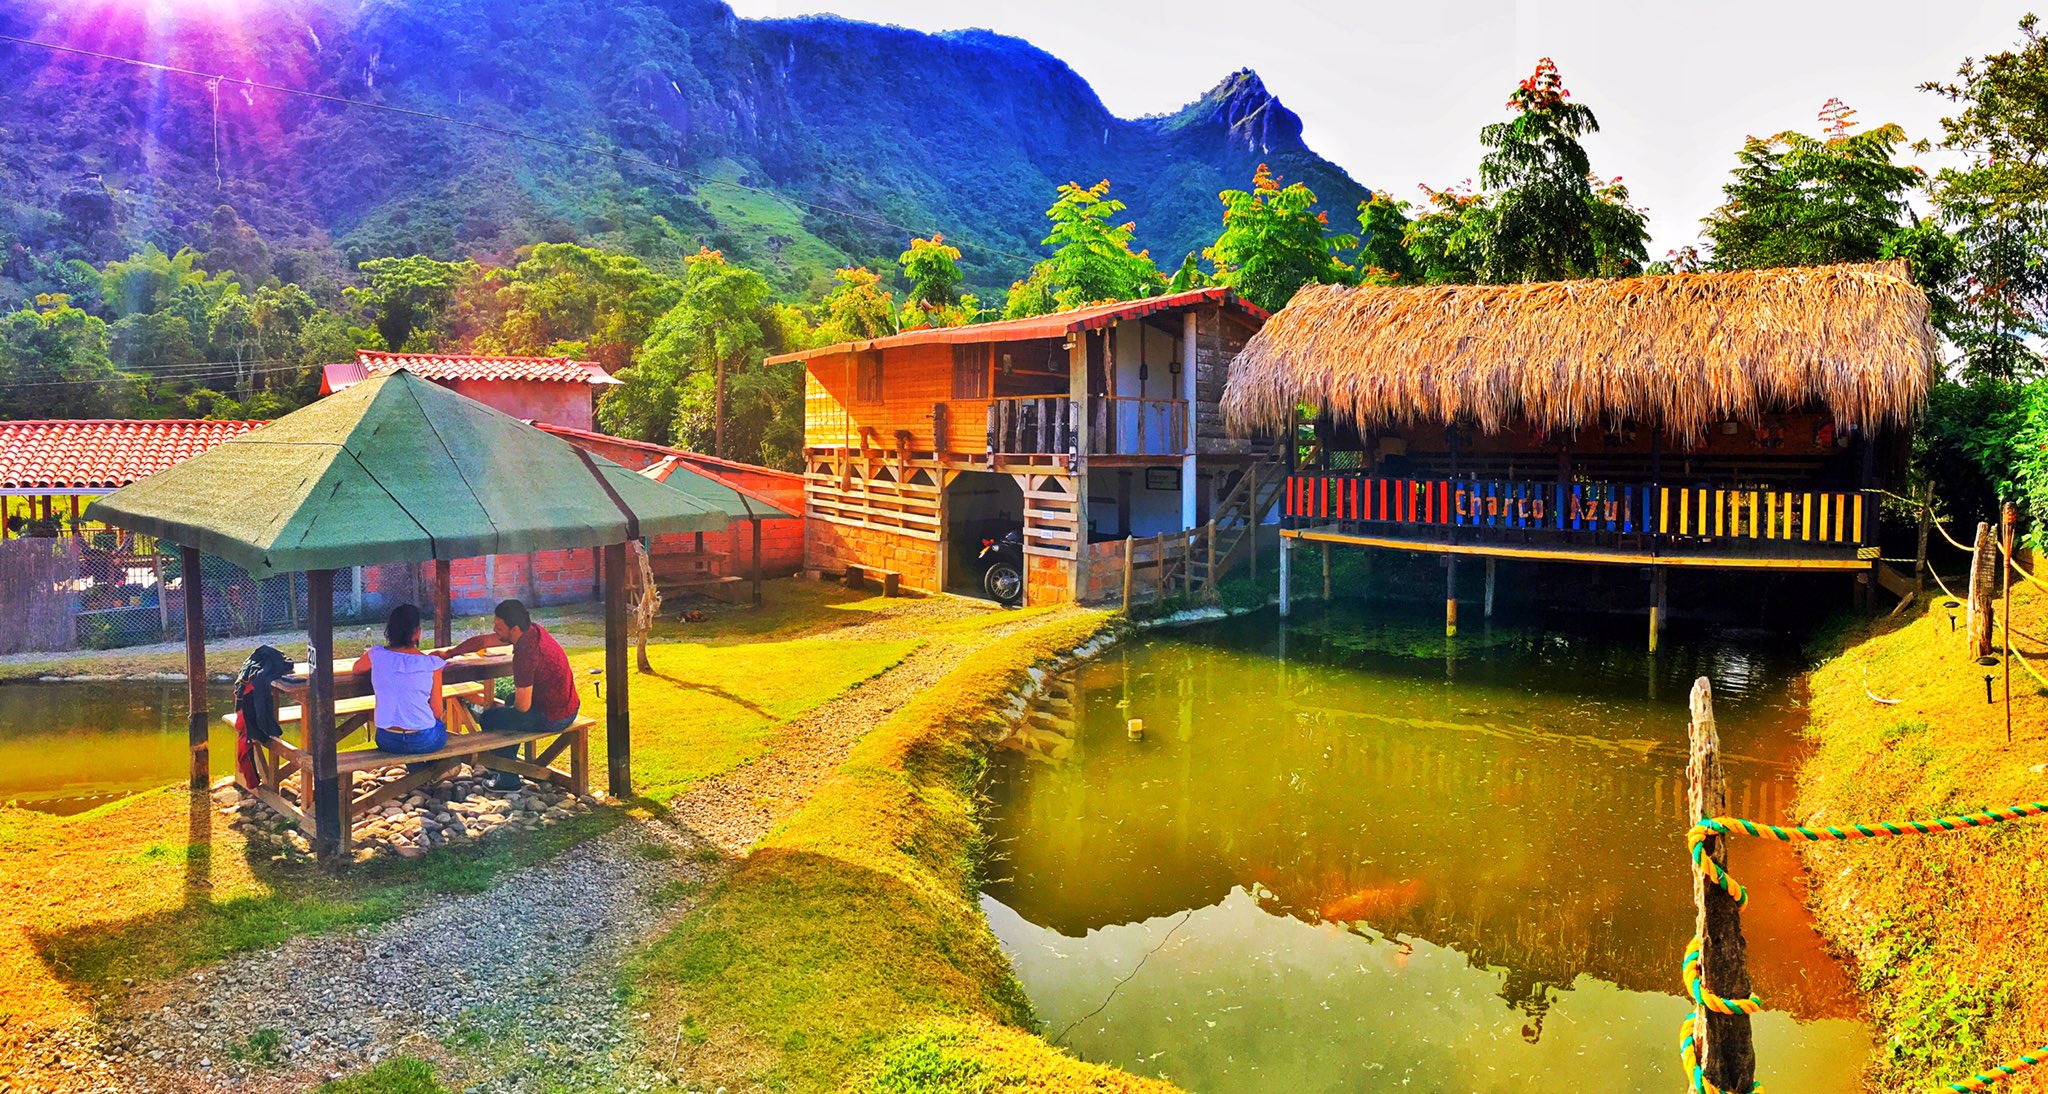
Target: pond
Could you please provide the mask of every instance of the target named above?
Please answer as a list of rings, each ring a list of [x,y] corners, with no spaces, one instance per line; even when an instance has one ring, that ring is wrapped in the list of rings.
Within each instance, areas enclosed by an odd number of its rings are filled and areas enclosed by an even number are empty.
[[[1480,1092],[1564,1089],[1683,1091],[1675,1031],[1686,1010],[1677,975],[1694,916],[1684,848],[1688,688],[1698,675],[1711,677],[1735,810],[1765,820],[1786,815],[1803,724],[1798,650],[1785,635],[1672,632],[1659,655],[1643,653],[1639,624],[1617,631],[1583,619],[1476,630],[1447,649],[1438,620],[1385,618],[1383,607],[1339,604],[1283,623],[1271,613],[1139,638],[1082,667],[1036,707],[991,768],[992,853],[983,903],[1050,1038],[1081,1055],[1206,1092],[1381,1090]],[[1768,1010],[1755,1023],[1761,1077],[1774,1089],[1852,1092],[1871,1046],[1846,972],[1825,953],[1807,918],[1797,858],[1782,844],[1741,841],[1731,866],[1754,891],[1745,918],[1754,978]],[[1126,718],[1143,719],[1143,739],[1127,740]]]
[[[56,813],[77,813],[122,796],[155,787],[183,783],[188,764],[186,683],[123,680],[86,682],[31,682],[0,684],[0,801]],[[234,735],[217,717],[232,708],[229,684],[209,684],[210,708],[215,715],[210,736],[210,761],[216,777],[233,771]]]

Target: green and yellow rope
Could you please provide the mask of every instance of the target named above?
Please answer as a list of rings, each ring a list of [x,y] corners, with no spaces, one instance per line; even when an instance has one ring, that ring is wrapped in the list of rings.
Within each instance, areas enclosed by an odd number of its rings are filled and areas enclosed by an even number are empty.
[[[2048,803],[2032,802],[1919,820],[1888,821],[1837,826],[1779,826],[1737,817],[1705,818],[1688,831],[1686,839],[1695,872],[1729,895],[1739,907],[1747,905],[1748,891],[1706,853],[1705,842],[1711,835],[1769,837],[1784,842],[1824,842],[1953,832],[2048,815]],[[1680,1056],[1694,1094],[1762,1094],[1762,1084],[1754,1083],[1747,1092],[1726,1092],[1706,1079],[1698,1053],[1697,1032],[1704,1026],[1706,1013],[1753,1014],[1761,1010],[1761,1000],[1755,994],[1739,999],[1717,996],[1705,989],[1702,976],[1702,939],[1696,935],[1687,947],[1681,971],[1685,992],[1695,1007],[1680,1025]],[[1988,1090],[1991,1085],[2048,1061],[2048,1044],[1949,1086],[1945,1089],[1962,1094]]]

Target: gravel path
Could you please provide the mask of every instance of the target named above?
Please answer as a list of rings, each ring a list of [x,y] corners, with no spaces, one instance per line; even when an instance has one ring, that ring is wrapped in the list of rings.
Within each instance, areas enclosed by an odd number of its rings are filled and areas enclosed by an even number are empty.
[[[972,629],[939,626],[995,609],[954,598],[903,601],[831,636],[850,640],[927,639],[903,663],[774,732],[766,755],[720,778],[697,785],[664,818],[624,826],[514,874],[484,893],[446,897],[381,926],[288,941],[139,991],[83,1034],[38,1045],[27,1072],[0,1082],[0,1094],[57,1087],[110,1092],[297,1091],[401,1053],[434,1056],[450,1088],[487,1094],[566,1089],[675,1090],[667,1077],[645,1070],[631,1041],[632,1020],[617,992],[620,967],[687,912],[701,888],[729,872],[733,859],[804,802],[862,735],[977,649],[1045,619],[1044,615]]]

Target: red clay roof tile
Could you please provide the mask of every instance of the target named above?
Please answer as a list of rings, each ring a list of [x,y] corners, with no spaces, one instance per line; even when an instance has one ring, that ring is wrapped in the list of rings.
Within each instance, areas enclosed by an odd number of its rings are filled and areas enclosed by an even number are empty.
[[[0,489],[70,491],[114,489],[161,470],[266,423],[255,421],[209,420],[0,420]]]

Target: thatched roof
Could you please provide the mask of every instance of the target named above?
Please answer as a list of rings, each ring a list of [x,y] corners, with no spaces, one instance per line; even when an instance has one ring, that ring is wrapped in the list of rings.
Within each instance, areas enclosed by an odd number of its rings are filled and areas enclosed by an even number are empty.
[[[1365,428],[1463,420],[1491,433],[1520,418],[1540,428],[1571,429],[1626,419],[1661,424],[1674,435],[1688,436],[1715,420],[1822,404],[1846,427],[1906,423],[1919,413],[1935,370],[1936,352],[1926,297],[1910,280],[1902,262],[1492,286],[1365,287],[1307,286],[1256,334],[1234,360],[1222,405],[1228,425],[1239,431],[1280,429],[1299,402]]]

